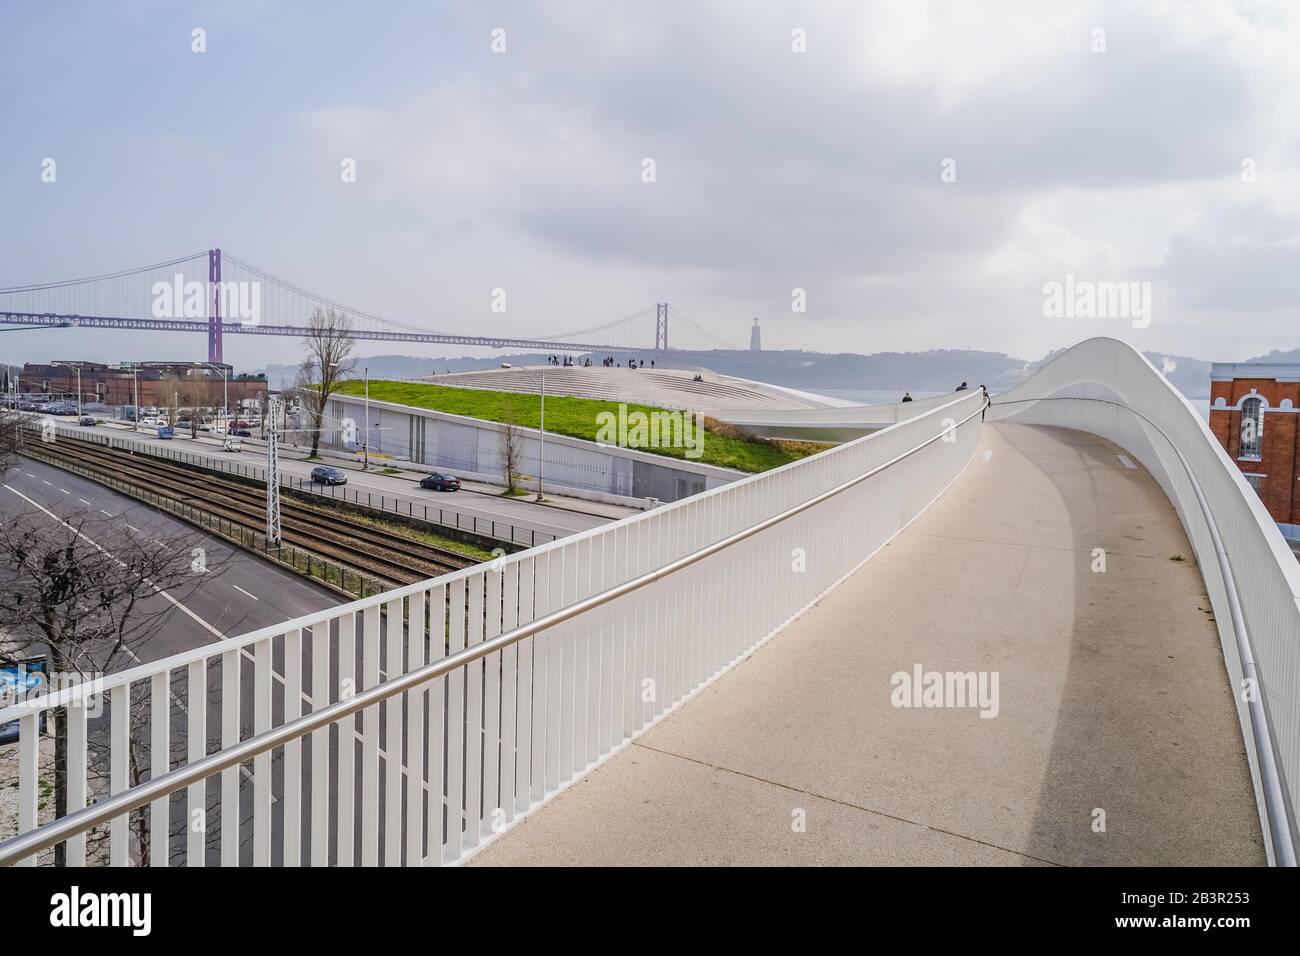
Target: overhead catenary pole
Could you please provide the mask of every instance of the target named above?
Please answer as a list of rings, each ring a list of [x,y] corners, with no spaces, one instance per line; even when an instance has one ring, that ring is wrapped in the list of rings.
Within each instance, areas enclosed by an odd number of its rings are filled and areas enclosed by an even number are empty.
[[[275,416],[278,412],[280,403],[278,399],[268,397],[266,418],[270,418],[271,426],[266,433],[266,499],[267,503],[266,526],[266,547],[279,547],[281,540],[280,501],[278,475],[278,430],[275,421]]]
[[[368,367],[364,369],[365,383],[365,433],[363,447],[363,453],[364,457],[363,466],[363,470],[368,470],[368,454],[370,429],[369,406],[369,388]]]

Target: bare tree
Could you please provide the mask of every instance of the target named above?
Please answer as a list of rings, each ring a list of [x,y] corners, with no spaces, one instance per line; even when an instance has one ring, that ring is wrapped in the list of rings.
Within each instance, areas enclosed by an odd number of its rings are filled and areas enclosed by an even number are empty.
[[[502,433],[502,456],[504,473],[508,494],[514,494],[521,467],[524,447],[524,437],[515,419],[513,412],[507,411],[504,417],[504,427]]]
[[[198,531],[154,529],[137,534],[119,524],[92,518],[86,513],[55,520],[45,513],[25,511],[0,520],[0,630],[8,633],[0,652],[0,663],[12,665],[39,652],[46,654],[51,685],[88,682],[140,662],[142,650],[164,629],[196,590],[221,570],[208,567]],[[54,731],[54,814],[62,817],[67,811],[67,706],[49,711]],[[129,723],[128,772],[133,784],[142,781],[149,734],[143,729],[148,700],[136,698]],[[148,857],[147,832],[139,821],[133,826],[141,859]],[[64,846],[56,847],[55,865],[64,863]],[[91,727],[94,739],[105,735],[107,727]],[[104,773],[106,768],[91,765],[91,778]]]
[[[304,407],[310,418],[312,438],[310,457],[316,457],[319,450],[321,426],[328,400],[337,389],[339,383],[351,370],[354,343],[351,320],[346,314],[335,310],[317,308],[312,314],[304,339],[306,357],[300,369],[296,385]]]
[[[157,398],[160,414],[164,415],[167,423],[175,427],[178,407],[184,404],[181,398],[183,390],[181,381],[175,373],[169,372],[161,376],[157,388]]]
[[[190,426],[191,438],[196,438],[204,414],[213,410],[215,406],[215,391],[214,384],[206,379],[196,378],[180,379],[177,386],[178,392],[178,403],[190,408]]]

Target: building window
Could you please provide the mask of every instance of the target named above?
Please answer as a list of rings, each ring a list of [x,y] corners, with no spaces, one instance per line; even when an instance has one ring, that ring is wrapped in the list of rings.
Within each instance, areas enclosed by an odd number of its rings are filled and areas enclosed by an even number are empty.
[[[1263,421],[1262,414],[1262,402],[1260,398],[1253,397],[1245,400],[1242,407],[1239,459],[1260,460]]]
[[[1261,481],[1268,476],[1263,474],[1253,473],[1243,473],[1243,476],[1251,487],[1254,489],[1257,494],[1260,493]]]

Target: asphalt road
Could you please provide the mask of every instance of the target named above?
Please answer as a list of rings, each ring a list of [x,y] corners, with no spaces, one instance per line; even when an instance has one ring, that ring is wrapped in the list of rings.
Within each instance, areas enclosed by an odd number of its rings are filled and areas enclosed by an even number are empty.
[[[0,520],[13,520],[22,514],[49,523],[52,534],[65,521],[111,555],[131,535],[162,546],[202,547],[208,570],[197,588],[185,587],[181,607],[163,595],[153,595],[140,603],[139,614],[166,614],[162,628],[117,660],[116,670],[147,663],[341,604],[342,597],[290,572],[95,483],[40,462],[21,457],[0,484]],[[183,671],[173,673],[171,681],[170,749],[172,765],[184,762],[187,751],[187,678]],[[169,854],[174,865],[185,860],[188,801],[183,790],[169,801],[170,828]],[[109,727],[106,713],[92,717],[89,726],[91,769],[101,788],[107,773],[106,759]],[[248,764],[241,768],[239,814],[241,822],[240,861],[251,864],[252,785]],[[216,661],[208,667],[209,703],[207,718],[208,752],[218,749],[221,724],[220,666]],[[207,783],[208,864],[218,865],[221,807],[217,777]],[[240,721],[244,738],[253,734],[253,656],[245,651],[241,664]],[[283,712],[283,647],[274,653],[272,698],[276,714]],[[282,752],[273,758],[272,800],[277,804],[283,791]],[[146,732],[136,744],[144,767],[150,765],[150,741]],[[278,814],[272,828],[278,856],[282,827]],[[310,644],[304,646],[304,672],[311,674]],[[331,744],[331,760],[337,763],[337,734]],[[132,687],[133,698],[146,691],[137,684]],[[362,673],[358,642],[357,674]],[[310,757],[306,758],[304,773],[310,772]],[[331,668],[333,682],[337,673],[336,660]],[[7,572],[0,568],[0,587]],[[332,826],[336,809],[331,799]]]
[[[55,528],[55,522],[79,516],[85,521],[82,532],[111,553],[117,537],[132,534],[163,543],[182,534],[202,548],[211,579],[188,592],[183,611],[173,608],[165,629],[137,651],[142,662],[157,659],[339,604],[341,597],[287,570],[230,545],[191,526],[88,480],[31,459],[20,459],[0,489],[0,516],[39,513]],[[151,610],[167,610],[165,597],[150,598]]]
[[[539,533],[538,543],[580,532],[638,512],[634,509],[572,500],[559,502],[559,506],[542,504],[523,498],[510,498],[491,493],[483,494],[466,489],[451,494],[420,489],[414,475],[406,477],[381,475],[347,467],[340,461],[305,462],[305,449],[281,448],[280,474],[307,481],[312,468],[324,463],[344,468],[348,473],[347,491],[373,494],[391,508],[395,497],[404,512],[411,508],[418,515],[424,507],[443,509],[445,523],[454,524],[459,514],[461,527],[469,527],[476,517],[481,524],[491,522]],[[265,466],[265,454],[260,446],[243,452],[223,452],[218,440],[179,438],[161,441],[150,429],[134,433],[128,428],[103,424],[92,427],[77,426],[74,418],[55,419],[59,431],[103,435],[211,458],[219,462],[239,463],[252,469]],[[515,540],[528,544],[527,538],[516,536]]]

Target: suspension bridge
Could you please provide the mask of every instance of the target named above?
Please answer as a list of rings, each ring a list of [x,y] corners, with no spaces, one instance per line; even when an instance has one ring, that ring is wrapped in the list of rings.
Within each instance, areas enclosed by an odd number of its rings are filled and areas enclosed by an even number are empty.
[[[15,328],[87,328],[206,333],[209,363],[223,364],[223,336],[229,334],[302,337],[316,309],[333,309],[350,317],[353,338],[360,340],[445,344],[502,349],[585,352],[628,350],[669,351],[670,318],[676,333],[686,330],[691,343],[722,349],[736,348],[665,303],[656,303],[631,314],[589,328],[528,338],[486,335],[466,335],[395,320],[349,306],[267,272],[231,254],[214,249],[137,268],[72,279],[0,288],[0,324]]]

